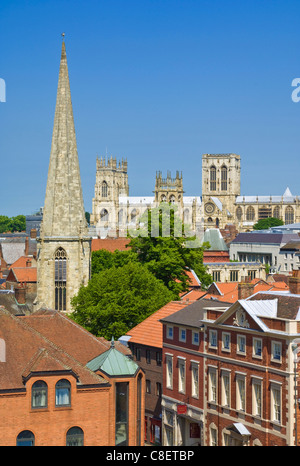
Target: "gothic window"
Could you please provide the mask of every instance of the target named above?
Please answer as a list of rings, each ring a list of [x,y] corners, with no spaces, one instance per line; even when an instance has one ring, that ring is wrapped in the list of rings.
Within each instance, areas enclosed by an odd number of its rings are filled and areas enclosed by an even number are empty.
[[[221,190],[223,191],[227,191],[227,173],[228,171],[226,166],[224,164],[221,169]]]
[[[169,202],[173,204],[175,203],[175,196],[173,195],[171,195],[169,199]]]
[[[83,446],[84,444],[84,434],[83,430],[79,427],[73,427],[69,429],[66,435],[66,446]]]
[[[288,206],[285,211],[285,224],[290,224],[294,223],[294,209],[290,206]]]
[[[186,225],[189,221],[189,210],[187,209],[185,209],[183,215],[183,220]]]
[[[100,221],[103,222],[107,222],[109,217],[108,211],[106,209],[102,209],[100,213]]]
[[[137,214],[138,214],[136,209],[133,209],[131,212],[131,217],[130,215],[131,222],[136,222]]]
[[[118,223],[121,224],[122,224],[123,220],[123,210],[120,210],[118,213]]]
[[[236,212],[236,216],[238,220],[239,221],[243,220],[242,219],[243,214],[242,209],[240,206],[238,208],[237,206]]]
[[[255,215],[255,211],[253,207],[251,206],[250,205],[247,209],[246,214],[246,220],[249,221],[254,221]]]
[[[167,199],[165,194],[164,193],[161,197],[161,202],[166,202]]]
[[[279,220],[280,216],[280,207],[278,206],[277,205],[274,209],[273,213],[273,217],[276,218],[278,218]]]
[[[216,191],[216,167],[214,166],[213,165],[210,169],[210,190],[212,191]]]
[[[108,195],[108,186],[105,180],[104,182],[103,180],[101,190],[102,197],[107,197]]]
[[[57,250],[55,254],[55,310],[66,311],[66,296],[67,274],[67,258],[66,253],[64,249],[60,247]]]

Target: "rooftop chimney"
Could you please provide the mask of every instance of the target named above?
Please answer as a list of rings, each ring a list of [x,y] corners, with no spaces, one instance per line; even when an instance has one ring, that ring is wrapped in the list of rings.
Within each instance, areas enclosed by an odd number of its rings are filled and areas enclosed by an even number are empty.
[[[293,275],[289,277],[288,282],[291,295],[292,294],[300,295],[300,270],[294,270],[292,274]]]
[[[15,291],[15,298],[18,304],[26,304],[26,290],[24,285],[23,287],[21,283],[19,286],[16,286]]]
[[[245,282],[242,282],[238,283],[238,299],[245,299],[254,294],[254,285],[253,283]]]

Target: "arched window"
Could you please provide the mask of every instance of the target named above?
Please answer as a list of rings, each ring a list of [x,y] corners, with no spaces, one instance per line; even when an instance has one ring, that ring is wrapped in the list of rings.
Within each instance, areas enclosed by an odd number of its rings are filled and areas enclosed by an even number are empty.
[[[58,406],[70,406],[71,404],[71,385],[69,381],[65,379],[61,379],[56,383],[55,390],[55,405]]]
[[[47,407],[47,385],[44,381],[40,380],[35,382],[32,386],[32,408],[43,408]]]
[[[242,220],[243,212],[241,207],[239,205],[236,210],[236,216],[239,222],[240,221]]]
[[[290,224],[294,223],[294,209],[290,206],[288,206],[285,211],[285,224]]]
[[[255,215],[255,211],[253,207],[251,206],[250,205],[247,209],[246,214],[246,220],[249,221],[254,221]]]
[[[215,166],[211,166],[210,171],[210,190],[212,191],[216,191],[216,168]]]
[[[161,197],[161,202],[166,202],[167,199],[165,194],[162,194]]]
[[[118,213],[118,223],[121,224],[122,224],[123,220],[123,210],[121,209]]]
[[[221,168],[221,190],[223,191],[227,191],[227,173],[228,171],[226,166],[224,164]]]
[[[103,181],[102,183],[101,190],[102,197],[107,197],[108,195],[108,186],[106,182],[107,181]]]
[[[109,214],[107,210],[106,209],[102,209],[100,213],[100,220],[102,223],[107,222],[109,218]]]
[[[73,427],[69,429],[66,435],[66,446],[84,446],[84,434],[83,430],[79,427]]]
[[[34,446],[35,442],[35,438],[34,434],[30,431],[29,430],[25,430],[21,432],[20,432],[17,438],[16,446]]]
[[[169,202],[172,204],[174,204],[176,199],[175,200],[175,196],[173,195],[171,195],[169,199]]]
[[[280,216],[280,207],[278,206],[276,206],[273,211],[273,216],[274,218],[278,218],[279,220]]]
[[[132,223],[136,223],[139,212],[138,210],[134,209],[131,212],[130,216],[130,220]]]
[[[64,311],[66,310],[66,297],[67,275],[67,259],[66,252],[63,248],[59,247],[55,254],[55,310]]]
[[[189,216],[190,218],[189,209],[185,209],[183,215],[183,221],[186,225],[189,221]]]

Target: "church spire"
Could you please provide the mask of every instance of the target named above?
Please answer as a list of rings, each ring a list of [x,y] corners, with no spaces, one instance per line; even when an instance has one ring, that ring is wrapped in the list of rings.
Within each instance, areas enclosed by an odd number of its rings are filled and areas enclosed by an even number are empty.
[[[42,233],[45,237],[58,236],[77,236],[81,234],[87,234],[87,230],[81,185],[79,165],[71,96],[66,51],[65,42],[63,39],[62,45],[54,122],[47,184],[44,208]]]

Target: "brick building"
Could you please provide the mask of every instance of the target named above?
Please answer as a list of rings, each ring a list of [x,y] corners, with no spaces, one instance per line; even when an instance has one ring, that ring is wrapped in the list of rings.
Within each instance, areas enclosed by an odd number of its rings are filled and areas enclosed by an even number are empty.
[[[127,353],[123,345],[97,338],[64,315],[56,311],[42,310],[27,316],[15,316],[1,307],[0,313],[0,425],[2,434],[0,442],[2,446],[28,445],[45,446],[83,445],[88,446],[143,445],[144,435],[144,412],[145,380],[143,372]]]
[[[161,404],[163,377],[162,368],[162,348],[163,340],[161,319],[175,312],[188,306],[190,300],[184,300],[180,301],[172,301],[164,306],[128,332],[125,337],[120,338],[127,343],[133,355],[134,359],[144,371],[146,382],[145,407],[145,441],[148,445],[161,444]]]
[[[241,445],[286,446],[295,444],[295,416],[299,424],[299,393],[298,389],[299,371],[299,363],[295,366],[295,356],[300,336],[300,278],[298,270],[290,280],[290,291],[261,291],[249,296],[251,289],[248,283],[240,285],[240,298],[234,303],[219,303],[203,298],[182,310],[161,320],[164,328],[163,337],[163,445],[192,445],[198,443],[202,445]],[[300,424],[297,428],[298,446]],[[223,309],[219,305],[226,305]]]

